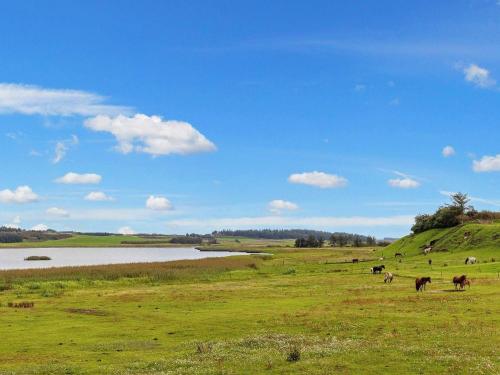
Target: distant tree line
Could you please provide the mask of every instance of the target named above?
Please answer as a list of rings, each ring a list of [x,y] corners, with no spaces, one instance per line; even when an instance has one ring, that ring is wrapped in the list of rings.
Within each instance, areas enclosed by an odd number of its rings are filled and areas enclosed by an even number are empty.
[[[54,240],[66,238],[70,237],[72,235],[65,233],[59,233],[55,231],[51,230],[44,231],[26,230],[18,228],[13,228],[4,226],[0,228],[0,243],[13,243],[27,241],[33,242],[38,241]]]
[[[333,233],[332,232],[302,229],[262,229],[258,230],[224,230],[211,232],[213,236],[216,237],[230,236],[235,237],[243,237],[259,239],[285,239],[308,238],[308,236],[313,236],[317,239],[321,238],[325,239],[329,238]]]
[[[178,244],[189,244],[198,245],[203,243],[204,242],[208,244],[217,244],[217,242],[216,238],[215,238],[210,235],[201,235],[193,233],[189,234],[189,233],[184,236],[176,236],[171,238],[169,242],[171,243]]]
[[[15,243],[22,242],[23,240],[22,236],[14,232],[9,232],[5,231],[7,232],[0,232],[0,243]]]
[[[328,243],[329,245],[335,247],[340,247],[351,246],[356,247],[369,246],[373,246],[377,245],[377,241],[375,237],[371,236],[365,236],[357,234],[341,233],[333,233],[329,236]],[[297,238],[295,242],[295,247],[300,248],[310,248],[323,247],[325,243],[324,237],[316,237],[310,234],[307,238],[301,237]]]
[[[470,199],[467,194],[459,193],[455,193],[450,196],[452,202],[439,207],[434,214],[429,214],[417,215],[415,218],[415,223],[411,229],[415,234],[423,232],[432,229],[453,227],[469,221],[490,221],[500,219],[500,212],[484,211],[476,211],[474,207],[469,205]]]
[[[295,244],[294,246],[298,248],[318,248],[323,246],[325,241],[322,237],[320,237],[316,238],[314,235],[310,235],[306,238],[301,237],[296,239]]]

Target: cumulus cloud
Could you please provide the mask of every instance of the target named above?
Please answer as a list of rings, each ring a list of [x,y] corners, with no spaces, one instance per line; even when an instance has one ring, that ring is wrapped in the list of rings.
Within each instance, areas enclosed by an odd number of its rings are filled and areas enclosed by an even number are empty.
[[[70,217],[69,212],[64,209],[56,207],[51,207],[46,210],[46,213],[49,215],[59,217]]]
[[[106,98],[96,94],[83,91],[63,89],[49,89],[31,85],[27,85],[6,83],[0,83],[0,113],[18,113],[28,115],[45,115],[68,116],[76,115],[87,116],[93,116],[105,114],[113,116],[120,114],[127,114],[131,112],[130,108],[119,106],[109,105],[104,103]]]
[[[404,177],[406,178],[400,178],[390,179],[389,178],[388,183],[391,187],[407,189],[420,187],[420,183],[417,181],[408,177]]]
[[[92,173],[79,174],[79,173],[70,172],[65,175],[55,180],[55,182],[63,184],[99,184],[102,178],[100,175]]]
[[[37,194],[33,192],[29,186],[20,186],[15,190],[13,191],[9,189],[1,190],[0,193],[0,202],[5,203],[16,203],[20,204],[33,202],[38,201],[39,198]]]
[[[56,164],[60,162],[66,155],[66,154],[70,147],[77,145],[79,143],[79,139],[76,135],[72,135],[71,139],[70,140],[58,141],[56,144],[54,152],[54,156],[52,160],[53,163]]]
[[[442,151],[442,155],[445,157],[450,157],[455,155],[455,150],[452,146],[448,145],[449,146],[445,146]]]
[[[47,225],[43,224],[38,224],[34,226],[30,229],[32,230],[37,231],[46,231],[50,228]]]
[[[132,117],[120,115],[114,118],[104,115],[85,120],[85,126],[91,130],[103,132],[108,132],[115,136],[118,143],[117,150],[123,153],[138,152],[148,153],[155,156],[173,154],[188,154],[202,152],[207,152],[216,150],[216,146],[190,124],[185,122],[170,120],[163,120],[158,116],[149,116],[142,114],[137,114]]]
[[[84,199],[88,201],[110,201],[114,200],[114,198],[109,196],[103,192],[97,191],[93,192],[90,192],[90,193],[86,195]]]
[[[295,184],[302,184],[314,186],[322,188],[332,188],[343,187],[347,185],[348,181],[346,178],[333,174],[329,174],[322,172],[315,171],[311,172],[297,173],[289,176],[288,181]]]
[[[130,227],[128,226],[122,226],[124,227],[120,227],[117,232],[119,233],[117,234],[128,235],[133,235],[137,233]]]
[[[201,228],[209,230],[230,229],[272,228],[287,228],[300,227],[323,228],[323,229],[335,227],[368,227],[391,226],[411,226],[414,222],[414,217],[410,215],[404,215],[400,216],[378,217],[365,217],[361,216],[347,217],[304,217],[302,218],[283,216],[246,217],[207,219],[181,219],[168,221],[167,225],[174,227],[180,227]]]
[[[146,207],[150,209],[155,210],[161,211],[170,210],[173,208],[171,203],[168,199],[164,197],[150,195],[146,201]]]
[[[479,66],[475,64],[471,64],[463,69],[463,72],[465,76],[465,80],[473,84],[478,87],[482,88],[486,88],[491,87],[496,85],[496,81],[491,77],[490,72],[486,69]]]
[[[284,211],[291,211],[296,210],[298,209],[298,205],[292,202],[283,200],[274,200],[270,202],[269,201],[268,208],[271,213],[277,214],[281,214]]]
[[[500,154],[495,155],[497,156],[484,156],[479,160],[474,160],[473,163],[473,170],[476,172],[489,172],[500,171]]]
[[[21,220],[20,216],[18,215],[13,218],[11,223],[5,224],[4,227],[15,229],[19,229],[20,228]]]

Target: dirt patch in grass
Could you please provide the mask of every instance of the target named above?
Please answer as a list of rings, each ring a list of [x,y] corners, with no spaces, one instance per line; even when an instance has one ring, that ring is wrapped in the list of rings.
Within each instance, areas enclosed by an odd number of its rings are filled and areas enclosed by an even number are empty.
[[[90,315],[95,316],[106,316],[110,314],[106,311],[94,309],[72,308],[69,308],[64,310],[66,311],[66,312],[74,314]]]

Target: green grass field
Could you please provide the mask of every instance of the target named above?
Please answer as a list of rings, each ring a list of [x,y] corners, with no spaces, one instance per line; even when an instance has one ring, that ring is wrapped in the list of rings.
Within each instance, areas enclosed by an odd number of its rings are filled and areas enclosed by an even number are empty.
[[[201,260],[164,263],[67,268],[46,270],[0,272],[0,322],[2,337],[0,341],[0,374],[353,374],[499,374],[500,308],[499,249],[474,250],[480,263],[464,266],[463,257],[472,250],[432,253],[433,265],[428,265],[428,256],[413,254],[399,261],[394,259],[391,248],[293,249],[288,240],[281,243],[240,239],[239,243],[228,237],[214,248],[228,247],[231,243],[237,249],[251,248],[271,252],[272,256],[253,255]],[[369,274],[369,267],[382,263],[396,275],[393,284],[384,285],[383,276]],[[463,292],[455,292],[450,278],[464,272],[472,281],[471,288]],[[424,293],[415,292],[414,280],[415,276],[432,276],[432,282]],[[34,301],[34,308],[15,308],[8,304]],[[351,258],[359,258],[362,262],[352,265]]]
[[[148,247],[160,246],[163,247],[179,247],[192,246],[168,243],[169,238],[154,240],[146,240],[138,236],[114,235],[105,236],[85,235],[74,235],[68,238],[56,240],[40,241],[12,243],[1,243],[0,248],[36,248],[59,247],[116,247],[125,246]]]

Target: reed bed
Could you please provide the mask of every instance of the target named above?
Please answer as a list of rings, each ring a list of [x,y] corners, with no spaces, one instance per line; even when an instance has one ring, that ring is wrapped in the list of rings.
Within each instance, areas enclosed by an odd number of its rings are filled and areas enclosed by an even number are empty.
[[[32,281],[81,280],[116,280],[122,278],[145,278],[159,281],[163,280],[192,279],[205,275],[211,275],[237,269],[250,268],[256,268],[261,260],[245,256],[235,256],[233,257],[200,259],[196,260],[183,260],[167,262],[116,264],[93,266],[83,266],[50,268],[28,269],[8,270],[0,271],[0,283],[7,285],[15,282]]]

